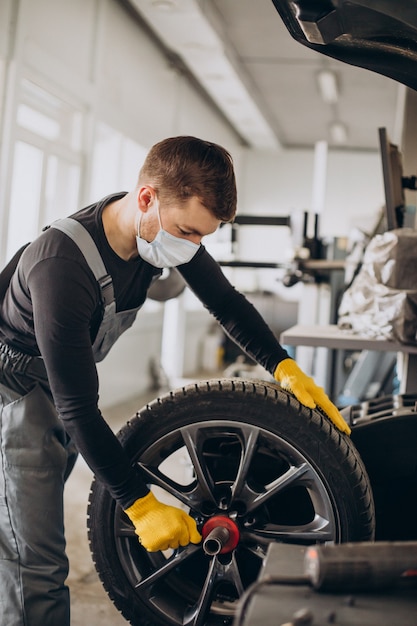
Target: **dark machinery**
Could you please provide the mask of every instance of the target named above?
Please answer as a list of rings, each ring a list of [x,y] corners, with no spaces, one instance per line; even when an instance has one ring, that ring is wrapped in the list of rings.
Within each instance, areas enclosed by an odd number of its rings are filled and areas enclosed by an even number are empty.
[[[271,545],[262,575],[242,599],[233,626],[324,626],[330,624],[337,624],[345,626],[376,626],[396,624],[403,626],[414,626],[416,622],[417,606],[417,542],[382,542],[374,544],[361,543],[327,546],[305,547],[280,544]]]
[[[397,623],[403,626],[415,626],[417,610],[417,436],[416,395],[389,395],[347,407],[341,412],[352,427],[352,438],[366,466],[374,497],[376,526],[375,542],[365,542],[310,546],[275,544],[270,546],[260,576],[241,600],[233,626],[275,626],[286,625],[322,626],[329,624],[372,626]]]

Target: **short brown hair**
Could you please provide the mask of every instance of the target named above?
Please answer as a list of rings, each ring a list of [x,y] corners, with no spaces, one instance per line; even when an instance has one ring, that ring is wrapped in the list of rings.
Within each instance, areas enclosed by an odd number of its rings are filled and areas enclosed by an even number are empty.
[[[190,136],[178,136],[165,139],[156,144],[151,148],[139,173],[138,184],[151,184],[157,192],[160,199],[166,203],[183,202],[192,197],[197,196],[202,204],[218,219],[226,223],[234,219],[236,211],[237,197],[235,177],[232,158],[228,151],[217,144]]]

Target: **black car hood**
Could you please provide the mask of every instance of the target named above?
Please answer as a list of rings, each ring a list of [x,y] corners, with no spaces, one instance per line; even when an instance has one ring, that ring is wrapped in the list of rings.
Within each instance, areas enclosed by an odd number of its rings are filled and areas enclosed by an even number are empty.
[[[349,64],[368,69],[396,80],[415,90],[417,89],[417,0],[365,0],[361,1],[343,0],[271,0],[293,38],[311,49]]]

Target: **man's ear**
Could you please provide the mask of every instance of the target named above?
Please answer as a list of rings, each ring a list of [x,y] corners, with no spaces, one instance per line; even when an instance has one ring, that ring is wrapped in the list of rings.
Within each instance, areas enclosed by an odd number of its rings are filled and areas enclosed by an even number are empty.
[[[145,213],[148,209],[150,204],[155,197],[155,190],[151,187],[147,185],[143,185],[139,187],[137,194],[137,198],[138,208]]]

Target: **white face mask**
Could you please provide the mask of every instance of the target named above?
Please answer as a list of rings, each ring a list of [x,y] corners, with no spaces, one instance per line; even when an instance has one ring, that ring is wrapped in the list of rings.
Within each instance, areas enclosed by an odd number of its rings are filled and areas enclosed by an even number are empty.
[[[140,210],[137,230],[137,234],[136,238],[138,251],[141,258],[157,268],[166,268],[175,267],[189,262],[194,256],[199,249],[200,245],[172,235],[163,229],[160,217],[159,208],[159,201],[157,201],[157,212],[160,228],[156,236],[153,241],[149,242],[140,237],[140,225],[142,214]]]

